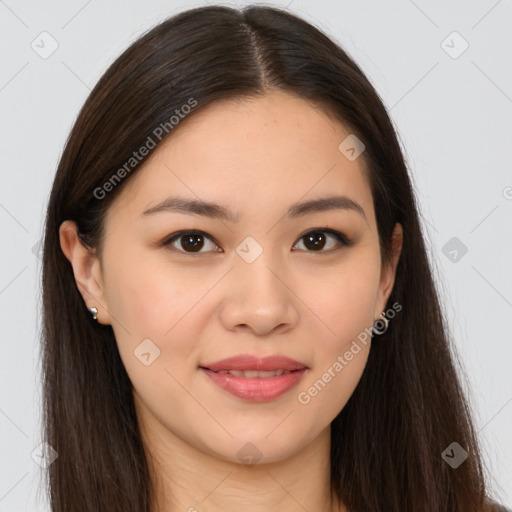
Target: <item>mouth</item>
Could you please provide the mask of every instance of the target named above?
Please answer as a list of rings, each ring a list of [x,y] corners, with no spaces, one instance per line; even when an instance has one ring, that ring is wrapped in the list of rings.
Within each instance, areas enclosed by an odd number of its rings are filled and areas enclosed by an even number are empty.
[[[242,355],[207,364],[200,365],[198,369],[208,377],[219,388],[241,399],[256,402],[261,402],[274,399],[286,393],[297,385],[309,368],[305,365],[292,359],[282,356],[269,356],[265,358],[259,358],[249,355]]]
[[[218,374],[224,375],[228,374],[236,377],[249,378],[256,378],[263,379],[277,377],[288,374],[294,372],[299,372],[303,370],[299,369],[293,370],[288,370],[280,369],[264,371],[252,370],[213,370],[209,368],[200,366],[200,368],[204,370],[208,370],[214,372]]]
[[[293,371],[307,369],[306,365],[300,362],[285,356],[279,355],[271,355],[263,357],[247,354],[243,354],[223,359],[215,362],[201,364],[200,368],[208,369],[217,372],[256,372],[260,373],[262,378],[276,376],[270,374],[266,375],[266,372],[291,372]],[[234,373],[233,374],[237,376],[242,376]]]

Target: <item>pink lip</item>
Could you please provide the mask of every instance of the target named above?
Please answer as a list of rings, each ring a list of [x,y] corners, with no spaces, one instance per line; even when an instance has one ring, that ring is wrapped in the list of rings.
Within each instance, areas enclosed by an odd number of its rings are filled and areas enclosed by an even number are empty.
[[[291,371],[296,370],[302,370],[308,367],[304,364],[284,356],[276,355],[263,357],[263,358],[250,355],[251,354],[243,354],[214,362],[201,364],[200,367],[216,371],[221,370],[245,370],[266,371],[282,369]]]
[[[262,358],[249,355],[241,355],[206,364],[200,366],[201,371],[211,379],[217,386],[233,395],[246,400],[258,402],[266,401],[279,397],[298,384],[308,368],[304,364],[284,356],[269,356]],[[269,378],[254,378],[238,377],[234,375],[215,373],[219,370],[242,370],[269,371],[278,369],[287,370],[291,373]]]

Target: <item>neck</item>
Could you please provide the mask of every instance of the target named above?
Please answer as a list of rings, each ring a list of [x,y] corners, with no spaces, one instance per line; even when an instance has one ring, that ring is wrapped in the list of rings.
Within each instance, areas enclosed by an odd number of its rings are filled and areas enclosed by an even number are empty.
[[[169,430],[159,421],[146,421],[141,427],[141,433],[150,464],[150,472],[155,492],[155,509],[151,512],[221,512],[238,509],[248,512],[281,512],[285,510],[291,512],[337,512],[345,510],[331,492],[330,477],[330,427],[322,431],[320,435],[288,458],[271,463],[249,465],[224,459],[192,446]]]

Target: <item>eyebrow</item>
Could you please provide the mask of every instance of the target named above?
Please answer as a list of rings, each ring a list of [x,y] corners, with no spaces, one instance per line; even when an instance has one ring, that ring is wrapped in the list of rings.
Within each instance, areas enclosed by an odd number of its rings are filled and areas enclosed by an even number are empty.
[[[225,220],[236,223],[240,221],[240,215],[217,203],[196,199],[189,199],[176,196],[171,196],[155,206],[144,211],[142,215],[148,215],[160,212],[174,212],[199,215],[217,219]],[[360,204],[346,196],[334,195],[320,198],[319,198],[293,204],[284,217],[291,219],[297,218],[309,214],[319,212],[335,210],[355,211],[366,219],[365,211]]]

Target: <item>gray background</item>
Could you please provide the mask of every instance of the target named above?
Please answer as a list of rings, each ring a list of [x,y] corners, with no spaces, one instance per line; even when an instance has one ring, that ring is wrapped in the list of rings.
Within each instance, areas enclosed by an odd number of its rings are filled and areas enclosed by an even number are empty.
[[[512,60],[512,0],[432,2],[416,0],[376,1],[288,0],[274,4],[286,6],[337,39],[363,68],[378,91],[396,125],[417,192],[430,254],[456,345],[468,376],[476,427],[483,450],[492,488],[502,503],[512,507],[512,381],[510,369],[512,358],[512,174],[511,170],[512,74],[509,67]],[[0,0],[1,71],[0,75],[1,141],[0,230],[2,243],[0,270],[0,303],[2,340],[0,362],[0,512],[48,510],[37,493],[42,470],[30,455],[41,442],[39,341],[40,313],[39,282],[41,271],[38,250],[47,198],[65,139],[88,93],[111,62],[144,31],[170,15],[206,2],[124,1],[75,0],[47,2]],[[44,59],[40,54],[51,49],[52,39],[59,45],[55,52]],[[234,1],[225,5],[243,5]]]

